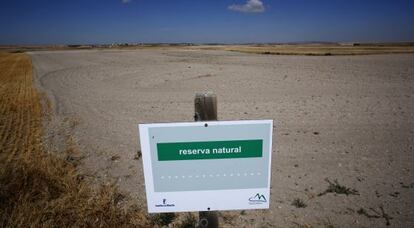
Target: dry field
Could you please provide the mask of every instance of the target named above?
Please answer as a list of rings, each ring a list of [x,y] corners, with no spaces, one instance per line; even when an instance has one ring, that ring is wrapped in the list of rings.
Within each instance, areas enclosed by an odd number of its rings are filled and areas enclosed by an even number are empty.
[[[410,42],[405,43],[363,43],[356,46],[336,43],[328,44],[283,44],[276,45],[266,44],[224,45],[199,45],[177,44],[154,44],[132,45],[120,45],[111,47],[107,46],[77,45],[65,46],[67,45],[43,46],[0,46],[0,51],[6,52],[20,53],[34,51],[53,51],[76,50],[88,49],[91,50],[175,50],[179,49],[198,50],[221,50],[255,54],[278,55],[299,55],[320,56],[343,55],[361,55],[384,54],[395,54],[414,53],[414,43]]]
[[[145,212],[145,190],[136,124],[146,122],[192,121],[194,94],[200,91],[214,91],[218,97],[218,115],[220,120],[249,119],[274,119],[276,126],[273,140],[271,206],[270,210],[220,212],[220,223],[226,227],[414,227],[414,159],[412,155],[414,142],[414,54],[344,56],[299,56],[263,55],[186,47],[182,48],[146,48],[138,50],[44,51],[26,54],[0,54],[0,211],[1,227],[24,226],[150,226],[173,222],[174,226],[193,223],[194,218],[186,214],[149,217]]]
[[[340,45],[259,45],[218,45],[216,46],[196,46],[191,48],[195,49],[208,50],[223,50],[247,53],[263,54],[278,55],[306,55],[319,56],[342,55],[360,55],[383,54],[410,53],[414,53],[414,45],[407,45],[397,46],[388,45],[382,46],[370,45],[362,46]]]
[[[218,115],[220,120],[251,119],[274,119],[276,125],[272,161],[272,182],[270,210],[220,212],[221,225],[232,227],[385,227],[414,227],[414,159],[412,155],[414,142],[414,54],[338,56],[306,56],[258,55],[235,52],[186,48],[162,49],[34,52],[30,54],[33,60],[37,84],[50,100],[53,115],[46,125],[45,141],[49,149],[59,151],[66,146],[65,135],[71,135],[81,154],[74,159],[79,163],[77,168],[87,182],[95,186],[114,181],[121,191],[131,196],[130,202],[135,202],[145,208],[145,188],[139,149],[137,123],[148,122],[192,121],[194,94],[200,91],[214,91],[218,97]]]
[[[43,131],[42,123],[48,115],[47,104],[42,109],[40,94],[33,85],[32,70],[32,64],[29,56],[25,54],[12,54],[0,53],[0,227],[92,227],[145,226],[149,224],[144,214],[136,207],[123,208],[124,197],[112,186],[103,186],[93,190],[88,185],[76,171],[76,164],[71,158],[77,154],[76,148],[72,145],[66,147],[64,153],[58,154],[45,150],[42,137]]]

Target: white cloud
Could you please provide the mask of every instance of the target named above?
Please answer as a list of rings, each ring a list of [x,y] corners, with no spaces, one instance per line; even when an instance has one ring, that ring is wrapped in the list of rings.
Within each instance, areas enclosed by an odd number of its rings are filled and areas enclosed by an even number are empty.
[[[229,6],[228,9],[234,11],[252,13],[257,13],[264,12],[265,10],[265,8],[261,0],[246,0],[248,1],[244,4],[243,5],[239,4],[234,4]]]
[[[131,2],[133,0],[122,0],[122,3],[126,4]]]

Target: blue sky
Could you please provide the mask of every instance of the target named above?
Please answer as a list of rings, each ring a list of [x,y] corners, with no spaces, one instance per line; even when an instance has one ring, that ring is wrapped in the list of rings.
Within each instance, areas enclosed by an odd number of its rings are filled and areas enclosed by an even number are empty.
[[[0,44],[64,44],[130,42],[182,42],[207,43],[287,42],[308,41],[369,42],[414,41],[414,0],[261,0],[102,0],[4,0],[0,8]]]

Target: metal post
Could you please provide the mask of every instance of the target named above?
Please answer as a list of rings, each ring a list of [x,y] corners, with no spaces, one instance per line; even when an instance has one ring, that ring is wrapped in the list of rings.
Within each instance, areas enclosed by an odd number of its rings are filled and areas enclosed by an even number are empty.
[[[217,120],[217,99],[215,94],[210,92],[205,93],[196,93],[194,104],[195,104],[195,110],[194,121],[212,121]],[[218,228],[218,217],[217,212],[213,211],[201,211],[199,214],[199,228]],[[210,208],[206,209],[210,210]]]

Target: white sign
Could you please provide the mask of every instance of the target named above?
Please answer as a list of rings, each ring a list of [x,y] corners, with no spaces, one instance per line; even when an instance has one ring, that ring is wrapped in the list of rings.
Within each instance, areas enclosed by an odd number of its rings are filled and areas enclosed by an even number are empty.
[[[225,121],[178,123],[139,124],[141,149],[143,161],[146,191],[148,209],[149,213],[221,210],[269,209],[270,191],[272,138],[273,120],[253,120],[251,121]]]

